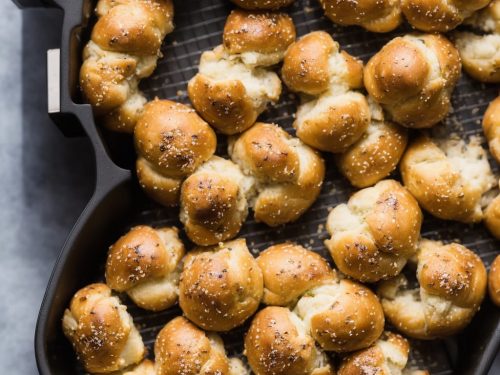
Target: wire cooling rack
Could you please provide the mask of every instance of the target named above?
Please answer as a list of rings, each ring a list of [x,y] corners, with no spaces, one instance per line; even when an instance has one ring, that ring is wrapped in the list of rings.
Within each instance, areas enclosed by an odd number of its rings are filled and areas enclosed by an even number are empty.
[[[232,6],[228,0],[209,0],[193,1],[175,1],[175,31],[166,38],[162,51],[163,55],[153,76],[143,81],[141,86],[149,100],[158,97],[189,103],[186,91],[187,82],[196,74],[201,53],[221,44],[223,26]],[[273,244],[285,241],[293,241],[319,253],[331,261],[323,242],[328,236],[324,225],[330,209],[347,199],[354,190],[338,172],[332,156],[325,154],[327,173],[321,195],[312,208],[295,223],[276,229],[254,222],[251,213],[240,234],[245,238],[254,255]],[[324,30],[330,33],[343,49],[365,62],[393,37],[412,31],[408,26],[403,26],[393,33],[377,34],[367,32],[357,27],[341,27],[333,24],[325,18],[316,0],[302,0],[296,2],[288,11],[292,16],[299,36],[315,30]],[[453,111],[444,123],[450,132],[457,132],[465,138],[481,133],[481,119],[487,105],[498,93],[497,87],[476,82],[464,75],[453,93]],[[481,224],[473,226],[439,220],[425,214],[422,236],[429,238],[460,242],[479,254],[488,266],[498,251],[498,243],[487,232]],[[454,345],[451,339],[446,341],[439,340],[427,342],[412,341],[411,365],[427,369],[433,374],[453,374],[449,350]],[[151,357],[155,338],[160,329],[172,318],[181,312],[178,308],[158,313],[148,313],[128,302],[128,308],[139,326]],[[292,123],[298,99],[285,88],[280,101],[261,115],[260,120],[277,123],[293,134]],[[179,211],[162,208],[150,202],[136,216],[131,218],[129,225],[146,224],[155,226],[170,225],[181,226],[177,218]],[[241,355],[243,335],[249,323],[222,336],[230,355]],[[226,141],[224,136],[219,135],[218,155],[226,156]],[[497,165],[490,159],[494,172],[498,171]]]

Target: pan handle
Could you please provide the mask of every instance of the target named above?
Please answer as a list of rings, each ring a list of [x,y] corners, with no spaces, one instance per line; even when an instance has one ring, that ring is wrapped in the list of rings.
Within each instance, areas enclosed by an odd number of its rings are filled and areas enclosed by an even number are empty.
[[[47,52],[48,114],[66,136],[76,136],[87,135],[93,145],[96,165],[96,189],[102,189],[107,190],[108,185],[115,184],[117,180],[121,181],[130,177],[131,172],[117,166],[110,157],[106,146],[103,141],[101,131],[96,125],[91,105],[74,102],[73,98],[77,96],[76,92],[79,61],[80,44],[79,40],[80,30],[87,17],[86,13],[90,12],[90,1],[86,0],[82,1],[82,7],[74,6],[73,1],[61,0],[50,0],[53,4],[63,10],[64,14],[61,43],[60,49],[52,49]]]

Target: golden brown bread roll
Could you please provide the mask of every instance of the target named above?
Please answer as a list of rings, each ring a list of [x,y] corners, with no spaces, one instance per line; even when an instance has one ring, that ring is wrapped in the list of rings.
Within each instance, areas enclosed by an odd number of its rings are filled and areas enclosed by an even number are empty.
[[[138,88],[139,80],[152,74],[159,56],[162,42],[165,36],[173,30],[173,4],[171,0],[99,0],[96,9],[98,20],[93,29],[90,40],[83,52],[83,62],[80,72],[80,85],[86,99],[92,106],[96,115],[101,118],[105,126],[112,130],[123,132],[132,133],[135,125],[143,110],[146,99]]]
[[[325,259],[315,252],[308,250],[297,244],[287,242],[272,246],[261,252],[257,259],[258,264],[262,270],[264,283],[264,290],[263,303],[267,305],[288,306],[293,304],[308,290],[320,285],[326,281],[331,280],[334,276],[334,272],[330,267]]]
[[[417,202],[410,193],[395,180],[384,180],[371,187],[359,191],[352,196],[347,203],[336,206],[329,214],[327,222],[327,229],[332,237],[325,244],[340,271],[355,279],[365,282],[374,282],[394,276],[400,273],[409,258],[413,256],[416,251],[423,217]]]
[[[322,151],[337,152],[342,152],[359,139],[366,129],[370,121],[370,111],[366,98],[360,93],[352,90],[362,88],[363,63],[343,51],[340,52],[338,43],[334,41],[328,33],[321,31],[316,31],[306,35],[290,46],[286,52],[282,72],[282,77],[286,85],[293,91],[302,93],[302,103],[298,108],[294,125],[298,137],[305,143]]]
[[[304,322],[309,332],[324,350],[342,353],[363,349],[373,344],[382,334],[384,326],[384,314],[380,303],[377,297],[371,290],[359,283],[346,279],[334,279],[329,283],[312,289],[299,299],[294,311]]]
[[[184,246],[178,236],[178,229],[174,227],[169,227],[154,229],[148,226],[138,226],[133,228],[110,247],[106,264],[106,283],[110,288],[119,292],[126,292],[133,301],[140,307],[147,310],[158,311],[169,308],[177,302],[179,278],[182,265],[181,261],[185,251]]]
[[[238,138],[230,140],[228,152],[234,162],[240,166],[244,174],[250,177],[254,180],[257,195],[250,200],[256,220],[265,223],[270,226],[276,226],[295,221],[312,205],[319,195],[323,181],[325,172],[324,162],[318,153],[302,143],[298,138],[292,137],[277,125],[258,123]]]
[[[242,324],[257,310],[263,294],[263,277],[260,268],[248,249],[244,239],[238,239],[219,245],[206,248],[199,248],[189,253],[184,260],[184,268],[181,275],[179,303],[186,317],[196,324],[204,329],[212,331],[227,331]]]
[[[184,228],[189,239],[200,246],[213,245],[225,240],[233,238],[237,235],[248,214],[248,204],[247,199],[253,188],[253,181],[242,173],[237,164],[214,155],[210,160],[199,167],[182,185],[181,196],[180,221],[184,224]]]
[[[465,22],[473,28],[473,32],[459,32],[455,33],[455,43],[460,53],[465,71],[474,78],[483,82],[491,82],[496,83],[500,82],[500,0],[493,0],[489,6],[475,14]]]
[[[451,94],[460,76],[461,66],[459,54],[451,42],[441,35],[423,34],[409,34],[402,37],[398,37],[390,41],[375,55],[371,58],[366,66],[364,74],[364,82],[368,92],[390,115],[392,120],[404,126],[412,128],[424,128],[433,126],[446,117],[450,109],[450,100]]]
[[[348,355],[341,360],[340,366],[337,375],[365,375],[369,374],[384,375],[429,375],[428,371],[411,370],[407,368],[408,359],[410,348],[409,342],[400,335],[386,331],[375,344],[368,348]]]
[[[231,55],[239,57],[244,64],[251,66],[270,66],[278,63],[283,59],[285,52],[289,45],[295,41],[296,33],[293,21],[289,15],[285,13],[271,12],[252,12],[238,9],[232,11],[228,17],[224,28],[223,37],[223,44],[226,51]]]
[[[495,238],[500,239],[500,195],[496,196],[488,205],[484,213],[484,222],[486,226],[489,231]]]
[[[223,134],[234,134],[242,132],[252,126],[258,117],[265,109],[268,103],[277,101],[281,93],[281,81],[275,72],[264,68],[247,65],[236,56],[229,54],[221,45],[210,51],[204,52],[201,57],[199,67],[199,73],[188,82],[188,95],[195,109],[206,121]]]
[[[235,362],[241,362],[235,358],[228,359],[223,344],[222,340],[216,333],[206,333],[198,328],[183,317],[177,317],[165,325],[158,335],[155,342],[156,375],[177,375],[181,374],[192,375],[247,375],[243,365],[234,363]]]
[[[346,0],[319,0],[320,3],[327,17],[334,22],[344,26],[351,25],[356,25],[361,26],[370,31],[383,33],[393,30],[401,23],[402,19],[400,5],[400,0],[360,0],[356,1]]]
[[[379,286],[378,292],[381,298],[385,315],[389,322],[406,335],[420,339],[430,339],[452,335],[463,329],[470,321],[479,308],[486,291],[487,277],[485,268],[481,260],[475,253],[461,245],[454,243],[446,245],[439,241],[424,240],[420,242],[417,258],[417,267],[416,276],[418,284],[417,288],[412,288],[407,278],[402,274],[392,279],[383,281]]]
[[[134,133],[135,144],[138,156],[136,168],[140,185],[151,198],[166,206],[178,205],[182,181],[213,155],[216,147],[216,137],[214,132],[208,124],[198,116],[194,110],[182,104],[166,100],[154,100],[146,105],[143,114],[137,123]]]
[[[490,103],[484,115],[482,124],[484,133],[489,145],[489,149],[491,153],[497,162],[500,162],[500,96],[499,96]]]
[[[445,137],[437,136],[430,137],[423,135],[416,139],[408,148],[401,161],[400,168],[404,185],[413,195],[424,209],[436,217],[447,220],[455,220],[468,223],[481,221],[483,217],[483,208],[489,195],[488,193],[497,183],[492,173],[485,150],[481,146],[480,138],[474,136],[467,142],[452,134]]]
[[[500,307],[500,255],[497,255],[491,266],[488,276],[488,285],[489,295],[491,299],[496,305]]]
[[[133,322],[132,318],[128,313],[126,307],[120,303],[119,299],[111,294],[111,289],[104,284],[91,284],[77,292],[71,300],[69,308],[65,310],[62,325],[64,333],[71,342],[86,371],[93,373],[109,373],[124,369],[129,366],[140,362],[145,354],[145,348],[140,335]]]
[[[308,333],[302,321],[293,313],[289,309],[281,307],[266,307],[255,316],[245,338],[245,353],[251,368],[256,375],[334,375],[335,373],[326,354],[316,347],[314,340]]]
[[[337,165],[340,171],[350,182],[354,187],[363,188],[373,185],[387,176],[395,170],[406,148],[408,140],[408,133],[406,129],[392,122],[385,120],[383,112],[380,106],[375,103],[369,97],[369,101],[371,112],[371,121],[362,137],[336,158]]]
[[[349,88],[361,88],[363,84],[362,81],[363,67],[361,61],[353,57],[344,51],[340,51],[339,44],[327,33],[323,31],[315,31],[303,36],[289,47],[285,55],[282,70],[282,78],[289,89],[296,92],[301,92],[310,95],[317,95],[329,90],[332,86],[339,85],[343,85]]]
[[[235,4],[245,9],[255,10],[256,9],[276,9],[288,6],[292,4],[296,0],[230,0]]]
[[[401,9],[409,23],[414,27],[421,30],[429,32],[446,32],[453,29],[478,10],[487,6],[491,0],[401,0]]]

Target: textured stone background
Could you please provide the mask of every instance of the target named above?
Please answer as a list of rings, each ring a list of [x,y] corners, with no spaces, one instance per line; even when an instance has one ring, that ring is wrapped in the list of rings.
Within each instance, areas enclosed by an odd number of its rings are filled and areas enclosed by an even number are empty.
[[[93,191],[94,173],[90,145],[86,139],[65,139],[46,114],[46,49],[58,47],[60,28],[60,14],[53,11],[30,10],[21,12],[8,0],[1,0],[0,5],[1,22],[0,30],[0,240],[0,375],[37,374],[33,346],[33,338],[37,315],[53,265],[66,237]]]
[[[0,227],[0,374],[37,374],[33,348],[33,338],[36,319],[50,273],[59,251],[72,226],[92,193],[94,181],[94,174],[90,145],[86,139],[65,139],[46,115],[46,50],[58,46],[59,38],[60,14],[54,11],[36,10],[19,11],[9,0],[1,0],[0,5],[1,22],[0,32]],[[500,374],[499,359],[490,374]]]

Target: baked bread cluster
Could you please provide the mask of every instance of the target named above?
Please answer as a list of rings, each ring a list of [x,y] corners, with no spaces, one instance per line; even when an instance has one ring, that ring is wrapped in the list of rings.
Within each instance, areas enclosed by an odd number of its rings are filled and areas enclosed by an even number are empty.
[[[228,358],[224,346],[222,339],[215,333],[207,333],[200,329],[183,317],[176,317],[164,326],[157,336],[154,347],[156,366],[156,375],[173,375],[182,374],[205,375],[217,374],[222,375],[248,375],[248,372],[243,363],[237,358]]]
[[[165,310],[175,304],[178,298],[178,287],[182,261],[185,251],[184,246],[178,236],[178,230],[174,227],[170,227],[154,229],[148,226],[138,226],[133,228],[110,247],[106,265],[106,283],[113,290],[120,292],[126,292],[135,304],[144,309],[155,311]]]
[[[334,375],[335,371],[327,355],[319,348],[299,317],[287,308],[275,306],[269,306],[258,312],[254,318],[245,337],[245,354],[254,373],[260,375]]]
[[[379,338],[383,331],[385,319],[383,310],[378,298],[372,291],[362,284],[346,279],[335,278],[331,281],[310,290],[300,298],[294,309],[295,313],[303,320],[307,330],[323,350],[344,353],[359,350],[370,346]]]
[[[317,31],[305,35],[289,47],[285,56],[282,69],[282,77],[284,82],[290,90],[302,94],[302,103],[297,110],[294,126],[298,137],[305,143],[322,151],[338,153],[344,151],[361,137],[369,125],[370,119],[370,110],[366,97],[356,90],[362,88],[363,67],[362,62],[356,59],[344,51],[340,51],[339,46],[327,32]]]
[[[339,45],[326,32],[316,31],[306,35],[290,46],[286,53],[282,70],[282,78],[289,89],[300,94],[302,102],[297,111],[294,126],[297,135],[303,142],[316,149],[339,154],[337,161],[340,170],[354,186],[361,187],[370,186],[390,174],[396,167],[405,149],[407,141],[407,132],[385,118],[382,108],[371,98],[366,98],[359,90],[363,88],[363,63],[345,52],[339,50]]]
[[[277,125],[258,123],[238,137],[230,139],[228,152],[233,161],[214,156],[195,170],[182,184],[180,202],[180,219],[190,240],[201,246],[214,245],[218,243],[236,237],[247,217],[249,207],[253,208],[255,220],[271,226],[277,226],[297,220],[314,202],[319,195],[324,178],[325,170],[323,159],[313,150],[296,138],[292,137]]]
[[[465,71],[474,78],[482,82],[500,83],[500,0],[493,0],[489,6],[478,12],[468,19],[466,23],[474,30],[472,31],[455,32],[455,43],[459,51]]]
[[[364,188],[375,184],[390,175],[396,168],[406,149],[408,141],[408,133],[407,129],[387,120],[384,115],[382,108],[370,98],[368,98],[371,114],[370,122],[366,130],[358,141],[351,145],[342,153],[337,155],[336,160],[338,169],[349,181],[354,186],[358,188]]]
[[[202,119],[196,113],[193,109],[183,104],[167,100],[155,100],[146,104],[142,115],[138,121],[134,133],[135,147],[138,155],[136,166],[137,177],[142,188],[151,198],[163,205],[168,206],[178,206],[182,182],[202,164],[211,158],[215,151],[217,142],[216,135],[210,126]]]
[[[423,239],[420,243],[416,259],[416,288],[404,274],[382,282],[379,286],[378,293],[381,299],[385,315],[389,322],[406,335],[420,339],[430,339],[452,335],[463,329],[477,312],[486,292],[487,280],[486,270],[480,258],[472,251],[457,243],[445,244],[441,242]]]
[[[146,352],[142,339],[130,315],[117,297],[113,296],[110,288],[104,284],[92,284],[78,291],[71,300],[69,308],[65,310],[62,325],[64,333],[73,346],[86,371],[93,373],[109,373],[122,370],[141,361]]]
[[[269,306],[260,311],[253,319],[245,339],[245,354],[254,373],[260,375],[293,374],[327,375],[335,373],[330,359],[324,351],[332,351],[341,353],[366,348],[375,342],[382,333],[384,322],[382,308],[375,294],[362,285],[346,279],[340,279],[321,256],[296,244],[282,243],[270,247],[260,254],[257,261],[263,272],[264,286],[263,303]]]
[[[423,217],[417,202],[410,193],[395,180],[384,180],[371,187],[359,191],[352,196],[347,203],[338,205],[330,212],[327,222],[327,229],[331,236],[325,243],[338,269],[346,275],[363,282],[374,282],[398,275],[406,264],[407,260],[416,253]]]
[[[106,127],[115,131],[132,133],[136,123],[142,112],[146,99],[138,87],[140,80],[151,75],[155,69],[157,61],[160,56],[160,48],[165,36],[173,31],[173,4],[171,0],[99,0],[96,9],[97,21],[92,31],[91,37],[83,52],[83,62],[80,72],[80,85],[85,98],[91,105],[95,114]]]
[[[237,235],[248,215],[248,204],[247,197],[251,195],[253,188],[253,181],[244,175],[238,166],[231,161],[217,156],[213,157],[199,167],[190,177],[186,179],[182,186],[180,202],[180,220],[184,225],[185,232],[192,242],[203,246],[214,245],[223,241],[233,238]]]
[[[335,273],[331,268],[325,259],[315,252],[308,250],[297,244],[288,242],[271,246],[259,254],[257,262],[263,272],[264,292],[262,302],[267,305],[278,306],[293,306],[301,296],[311,289],[335,278]]]
[[[448,31],[464,21],[474,32],[454,33],[456,47],[440,34],[408,34],[393,39],[364,64],[343,50],[327,32],[313,31],[297,39],[292,17],[275,10],[293,4],[293,0],[231,0],[237,5],[225,22],[222,44],[200,56],[199,72],[188,82],[188,95],[194,108],[168,100],[147,101],[138,88],[139,80],[153,73],[164,36],[173,30],[171,0],[100,0],[97,4],[98,19],[83,55],[81,86],[96,115],[109,129],[134,133],[137,179],[148,196],[164,206],[179,206],[179,219],[189,240],[198,246],[187,253],[176,227],[134,226],[108,249],[104,283],[92,284],[76,292],[62,318],[62,327],[87,372],[132,375],[337,375],[395,374],[428,375],[427,371],[412,369],[408,363],[410,344],[403,336],[385,330],[385,322],[409,337],[426,340],[451,336],[463,329],[477,313],[488,288],[492,302],[500,306],[500,256],[494,260],[488,276],[480,257],[464,246],[421,238],[422,208],[436,217],[468,223],[483,221],[494,237],[500,238],[500,195],[492,199],[497,185],[479,136],[464,140],[453,134],[444,134],[441,127],[416,134],[409,143],[410,128],[433,128],[450,113],[452,91],[460,78],[461,56],[467,73],[484,82],[498,82],[497,42],[500,1],[358,0],[319,0],[328,18],[342,25],[358,25],[377,33],[395,29],[405,17],[415,28],[429,32]],[[336,270],[319,254],[291,241],[272,245],[254,257],[243,238],[236,239],[252,208],[255,221],[274,227],[297,221],[318,198],[325,178],[325,162],[318,151],[335,153],[330,160],[358,191],[330,211],[326,225],[330,238],[324,241]],[[126,296],[140,309],[163,312],[178,303],[183,315],[173,318],[160,330],[154,345],[155,362],[146,358],[146,347],[121,297]],[[262,112],[281,95],[281,81],[274,68],[283,61],[281,79],[301,100],[293,123],[297,137],[291,135],[278,125],[256,121]],[[500,103],[498,97],[484,114],[483,127],[493,158],[500,160]],[[238,334],[243,328],[245,361],[229,356],[218,333]],[[216,131],[228,136],[228,159],[216,155]],[[387,178],[399,165],[403,184]]]
[[[368,61],[364,74],[364,83],[367,91],[387,112],[392,120],[406,127],[413,128],[426,128],[431,127],[445,118],[450,110],[450,100],[452,92],[460,76],[461,68],[460,58],[457,50],[445,37],[437,34],[410,34],[394,38]]]
[[[320,155],[298,139],[291,136],[279,126],[272,124],[258,123],[237,138],[231,138],[228,151],[231,158],[241,169],[243,173],[253,181],[253,196],[248,199],[253,210],[255,220],[273,227],[295,221],[314,203],[320,193],[325,174],[325,167],[324,162]]]
[[[446,32],[453,29],[478,10],[487,6],[491,0],[475,0],[471,1],[455,0],[359,0],[355,1],[347,0],[319,0],[326,16],[334,22],[343,25],[358,25],[370,31],[380,33],[392,31],[401,24],[404,15],[407,21],[416,29],[429,32]]]
[[[211,331],[227,331],[241,325],[257,310],[263,294],[263,278],[261,269],[249,251],[243,238],[212,247],[195,249],[186,256],[179,286],[180,291],[179,304],[185,316],[201,328]]]
[[[253,125],[270,102],[277,102],[281,93],[281,81],[276,73],[268,67],[280,62],[286,49],[295,39],[295,28],[292,20],[286,13],[252,12],[241,10],[235,10],[229,15],[224,29],[223,44],[210,51],[204,52],[200,58],[199,73],[188,82],[188,95],[194,107],[203,118],[221,133],[230,135],[240,133]]]
[[[382,334],[382,336],[373,345],[366,349],[348,355],[342,358],[336,375],[358,375],[375,374],[390,375],[394,374],[413,375],[429,375],[428,371],[416,370],[407,367],[410,348],[409,341],[397,334],[387,331]]]
[[[438,218],[446,220],[454,220],[469,223],[480,222],[484,216],[483,208],[488,204],[490,191],[497,183],[489,164],[485,150],[481,147],[481,140],[475,136],[471,137],[467,142],[453,134],[444,137],[438,133],[432,136],[422,135],[414,140],[407,150],[400,164],[401,175],[405,186],[417,200],[422,208]]]

